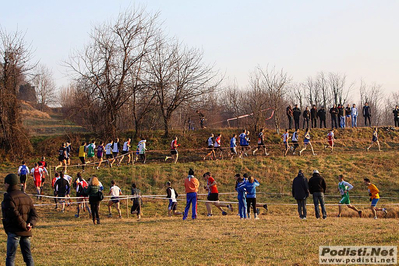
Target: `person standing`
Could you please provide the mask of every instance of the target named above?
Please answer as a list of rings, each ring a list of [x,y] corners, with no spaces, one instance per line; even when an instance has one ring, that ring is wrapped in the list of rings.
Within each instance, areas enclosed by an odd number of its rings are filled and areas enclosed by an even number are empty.
[[[207,216],[212,216],[212,209],[211,204],[215,205],[222,213],[222,215],[227,215],[227,212],[222,209],[222,207],[226,207],[227,208],[231,211],[233,210],[231,204],[220,204],[219,201],[218,193],[217,184],[215,180],[211,175],[210,172],[206,172],[203,176],[205,182],[206,180],[206,186],[203,187],[208,191],[207,202],[205,203],[206,207],[208,213]]]
[[[289,129],[292,129],[292,124],[293,114],[293,110],[291,105],[289,105],[286,109],[286,113],[288,120]]]
[[[396,105],[394,111],[393,109],[394,119],[394,123],[395,127],[398,127],[399,125],[399,109],[398,105]]]
[[[246,193],[246,183],[247,181],[242,177],[238,177],[236,185],[236,190],[238,194],[237,194],[239,213],[241,219],[246,219],[247,217],[247,212]]]
[[[349,104],[348,103],[346,109],[345,107],[345,112],[346,118],[345,125],[346,127],[350,127],[351,125],[351,108]]]
[[[131,208],[131,214],[137,214],[138,221],[139,220],[141,219],[141,208],[142,202],[141,197],[141,193],[140,189],[138,189],[135,183],[132,183],[131,190],[131,192],[133,204]]]
[[[344,105],[339,104],[338,109],[338,117],[339,119],[338,118],[340,128],[345,128],[345,110]]]
[[[330,109],[331,121],[332,128],[338,128],[337,120],[338,110],[335,104],[334,104],[332,108]]]
[[[311,126],[312,128],[316,128],[317,126],[317,109],[316,105],[313,105],[311,109]]]
[[[256,187],[260,185],[260,183],[255,179],[251,176],[248,177],[248,182],[245,182],[245,187],[247,194],[246,193],[247,213],[247,217],[250,218],[250,214],[251,204],[253,209],[254,215],[254,219],[259,219],[258,215],[259,213],[259,209],[255,208],[258,206],[256,202]]]
[[[357,128],[357,124],[358,110],[356,106],[356,104],[353,104],[353,105],[351,109],[351,116],[352,124],[352,128],[355,128],[353,127]]]
[[[201,129],[205,128],[204,124],[205,118],[204,114],[198,110],[196,112],[199,116],[200,121],[200,125]]]
[[[31,249],[30,238],[32,235],[32,230],[36,225],[38,218],[31,198],[19,189],[18,184],[18,177],[14,174],[9,174],[5,177],[4,184],[5,190],[8,191],[4,194],[4,198],[1,205],[2,209],[2,217],[3,227],[7,235],[7,239],[6,266],[10,266],[15,264],[15,258],[18,245],[19,243],[24,261],[27,265],[34,265],[33,256],[32,258]]]
[[[309,191],[313,196],[313,201],[315,208],[315,215],[318,220],[320,217],[319,202],[321,207],[322,213],[322,218],[326,220],[327,216],[324,200],[324,196],[326,189],[326,183],[324,179],[320,174],[318,170],[314,170],[313,172],[313,176],[310,178],[308,183],[309,187]]]
[[[92,213],[93,224],[100,224],[99,209],[99,207],[101,199],[99,198],[100,184],[99,179],[95,176],[94,176],[90,179],[90,183],[87,190],[87,194],[89,195],[89,202]]]
[[[365,125],[367,128],[367,120],[368,122],[368,126],[372,127],[371,126],[371,109],[367,102],[366,102],[364,106],[363,107],[363,116],[365,120]]]
[[[320,121],[320,127],[321,129],[324,123],[324,128],[326,128],[326,111],[324,107],[325,106],[322,106],[317,113],[317,115]]]
[[[339,210],[338,217],[341,217],[342,209],[342,205],[344,204],[349,208],[357,212],[360,218],[361,216],[362,218],[362,211],[358,210],[355,206],[351,205],[349,197],[349,190],[353,189],[353,186],[349,183],[344,180],[344,176],[343,175],[339,175],[338,177],[339,181],[338,186],[338,191],[339,191],[341,195],[341,199],[339,202]]]
[[[178,138],[176,135],[175,137],[172,141],[170,146],[171,150],[171,157],[167,156],[165,157],[165,161],[166,161],[171,158],[174,162],[176,165],[178,158],[178,152],[177,148],[181,145],[177,143]]]
[[[303,130],[305,127],[305,122],[306,124],[306,128],[309,128],[309,124],[310,118],[311,117],[309,107],[306,107],[303,113]]]
[[[22,165],[18,168],[18,175],[20,179],[21,189],[22,192],[25,192],[26,190],[26,180],[28,175],[30,171],[28,165],[27,167],[25,161],[22,161]]]
[[[188,173],[188,177],[185,179],[184,183],[186,194],[186,205],[183,217],[183,220],[186,220],[188,215],[189,210],[191,204],[192,210],[192,218],[193,220],[197,218],[197,194],[199,186],[199,182],[197,178],[194,177],[194,172],[191,168]]]
[[[302,170],[300,170],[297,176],[297,177],[294,178],[292,186],[292,196],[296,199],[298,206],[298,212],[300,219],[306,219],[307,214],[306,207],[306,200],[309,196],[309,192],[308,181],[303,174]]]
[[[377,219],[377,211],[382,211],[384,214],[385,217],[387,214],[387,210],[384,208],[376,208],[376,204],[377,204],[380,198],[378,189],[375,185],[371,183],[370,179],[366,178],[364,178],[364,184],[367,186],[370,198],[371,204],[371,210],[374,216],[374,219]]]
[[[300,121],[300,117],[302,112],[301,111],[299,107],[298,108],[298,104],[295,104],[295,107],[293,109],[293,114],[295,126],[295,129],[299,129]]]

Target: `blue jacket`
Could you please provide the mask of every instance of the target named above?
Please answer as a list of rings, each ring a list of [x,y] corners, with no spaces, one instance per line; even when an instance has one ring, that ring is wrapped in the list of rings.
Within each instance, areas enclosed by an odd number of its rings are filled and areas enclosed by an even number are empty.
[[[260,185],[258,181],[255,179],[253,183],[247,182],[245,182],[245,186],[247,193],[246,197],[249,198],[256,198],[256,187]]]
[[[237,188],[236,189],[238,193],[238,194],[237,198],[239,199],[243,199],[243,198],[245,199],[246,186],[246,182],[243,181],[243,182],[237,184]]]

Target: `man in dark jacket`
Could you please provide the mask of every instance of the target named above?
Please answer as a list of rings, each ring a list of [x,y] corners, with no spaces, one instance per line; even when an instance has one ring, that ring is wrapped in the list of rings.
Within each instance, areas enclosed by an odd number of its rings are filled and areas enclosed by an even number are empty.
[[[315,208],[315,215],[318,220],[320,218],[319,203],[320,201],[320,205],[322,210],[322,216],[325,220],[327,216],[325,208],[324,199],[324,194],[326,190],[326,183],[324,179],[320,175],[318,170],[314,170],[313,172],[313,176],[309,179],[309,190],[310,192],[313,196],[313,200]]]
[[[326,128],[326,111],[324,107],[325,106],[322,106],[317,113],[317,115],[320,120],[320,127],[321,129],[324,122],[324,128]]]
[[[371,126],[371,109],[367,102],[366,102],[364,106],[363,107],[363,116],[365,119],[365,126],[367,126],[367,120],[369,121],[368,125]]]
[[[316,105],[313,105],[311,109],[311,127],[313,128],[317,128],[317,110]]]
[[[293,109],[293,114],[295,125],[295,130],[298,130],[299,128],[299,122],[301,114],[301,110],[299,108],[297,103]]]
[[[289,129],[292,129],[292,122],[293,114],[293,110],[290,104],[286,109],[286,114],[288,119]]]
[[[17,247],[20,245],[22,254],[26,265],[33,265],[34,263],[30,248],[30,238],[32,235],[31,229],[35,226],[37,219],[37,215],[31,198],[20,190],[18,178],[15,174],[10,174],[5,177],[4,185],[7,192],[4,196],[4,199],[2,203],[3,227],[7,235],[7,250],[6,265],[14,265]]]
[[[330,109],[331,121],[331,128],[334,128],[335,125],[335,128],[338,128],[337,117],[338,113],[338,109],[335,104],[334,104],[332,108]]]
[[[306,200],[309,195],[308,181],[307,180],[304,176],[302,170],[300,170],[297,176],[293,181],[292,188],[292,196],[297,200],[299,217],[302,219],[306,219],[307,212],[306,211]]]
[[[398,105],[396,105],[394,110],[393,111],[394,117],[394,121],[395,127],[398,127],[399,125],[399,109]]]
[[[306,107],[304,112],[303,113],[303,129],[305,129],[305,122],[306,124],[306,128],[309,128],[309,123],[311,116],[310,117],[310,112],[309,107]]]

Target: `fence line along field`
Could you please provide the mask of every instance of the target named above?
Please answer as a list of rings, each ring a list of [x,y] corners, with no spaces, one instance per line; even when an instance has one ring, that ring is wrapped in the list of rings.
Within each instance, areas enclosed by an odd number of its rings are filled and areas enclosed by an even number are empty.
[[[234,192],[234,173],[249,173],[262,183],[257,190],[258,202],[269,203],[269,212],[262,208],[259,220],[240,220],[237,214],[237,204],[233,205],[234,211],[223,217],[214,206],[214,217],[207,217],[204,202],[198,202],[198,220],[182,221],[181,217],[167,217],[167,201],[143,198],[142,218],[139,222],[134,214],[127,217],[126,201],[122,200],[122,219],[117,219],[116,209],[112,218],[108,218],[107,200],[102,201],[100,209],[101,225],[94,225],[86,213],[75,219],[76,205],[72,204],[64,213],[54,210],[54,205],[37,206],[40,220],[33,232],[32,249],[36,265],[148,265],[152,264],[209,265],[312,265],[318,264],[318,246],[323,245],[397,245],[399,238],[396,228],[399,214],[399,188],[397,160],[398,152],[393,149],[385,152],[364,152],[324,154],[316,156],[259,156],[233,160],[201,161],[173,164],[155,162],[108,168],[97,170],[87,166],[83,176],[86,180],[95,173],[108,192],[111,180],[115,180],[124,194],[130,194],[131,183],[135,182],[144,195],[166,195],[165,181],[170,181],[179,194],[178,210],[183,211],[185,204],[183,183],[189,168],[193,168],[200,183],[200,194],[204,194],[202,174],[209,170],[217,181],[220,193]],[[364,212],[360,219],[356,214],[345,207],[342,218],[338,218],[338,205],[327,205],[327,220],[315,219],[311,197],[308,201],[308,220],[302,220],[298,218],[295,202],[290,194],[292,181],[300,168],[308,179],[314,169],[318,169],[327,182],[326,204],[336,204],[339,199],[337,174],[344,174],[347,181],[355,186],[350,192],[352,203]],[[380,189],[382,198],[377,206],[388,208],[388,217],[374,220],[369,207],[368,193],[363,181],[366,176]],[[3,164],[1,171],[3,175],[16,170],[17,164]],[[221,201],[236,201],[236,194],[220,194]],[[38,200],[34,198],[35,204],[52,204],[52,199]],[[51,185],[46,181],[44,193],[52,196]],[[28,193],[34,193],[33,180],[28,180]],[[6,237],[1,240],[0,250],[5,255]],[[70,168],[69,173],[73,178],[80,169]],[[22,264],[22,257],[18,254],[17,265]],[[205,196],[199,196],[199,200],[205,200]],[[75,251],[69,253],[68,247]],[[132,204],[129,200],[128,211]]]

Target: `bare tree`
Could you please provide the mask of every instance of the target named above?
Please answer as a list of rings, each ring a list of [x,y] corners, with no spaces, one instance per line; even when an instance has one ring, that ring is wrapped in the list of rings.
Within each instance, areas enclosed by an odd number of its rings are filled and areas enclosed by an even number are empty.
[[[348,86],[346,86],[346,75],[341,75],[337,73],[329,73],[329,77],[328,82],[333,102],[337,105],[340,104],[344,104],[346,103],[348,99],[349,93],[354,84],[353,83]]]
[[[140,74],[140,66],[145,55],[151,51],[154,38],[157,32],[156,24],[157,14],[153,15],[149,15],[142,10],[133,10],[120,14],[117,20],[113,23],[106,23],[99,27],[95,27],[91,36],[91,43],[86,46],[84,50],[73,55],[67,65],[78,75],[79,79],[85,81],[85,86],[82,86],[90,97],[91,102],[85,104],[97,103],[100,104],[104,120],[105,134],[115,137],[121,108],[130,100],[135,91],[132,88],[136,79],[141,79],[131,75]]]
[[[380,125],[382,118],[382,111],[383,109],[381,105],[384,96],[383,95],[382,85],[377,84],[375,83],[370,84],[372,85],[367,85],[362,79],[361,81],[359,90],[360,94],[361,102],[361,106],[363,106],[366,102],[369,105],[372,111],[372,119],[374,124],[376,125]]]
[[[200,97],[215,90],[220,81],[215,80],[217,73],[213,72],[211,67],[204,65],[202,52],[197,49],[193,49],[183,48],[178,42],[168,43],[163,40],[156,41],[156,50],[152,53],[148,54],[148,61],[150,66],[148,72],[148,83],[156,93],[159,108],[162,115],[165,133],[168,137],[171,118],[175,110],[182,104]]]
[[[331,100],[331,95],[328,86],[328,81],[324,72],[319,72],[316,78],[316,85],[318,89],[320,92],[320,96],[322,105],[326,108],[328,108],[328,105],[327,105]]]
[[[9,34],[0,28],[0,145],[8,151],[7,153],[13,156],[17,155],[21,155],[31,149],[31,145],[27,133],[23,128],[20,115],[19,102],[17,96],[20,85],[24,82],[24,78],[27,73],[32,70],[33,66],[29,64],[31,54],[29,48],[24,41],[24,36],[19,32]]]
[[[35,88],[37,101],[38,101],[39,107],[40,110],[43,111],[44,107],[54,103],[57,102],[55,92],[56,88],[52,74],[52,72],[48,68],[43,65],[39,65],[32,81]]]

